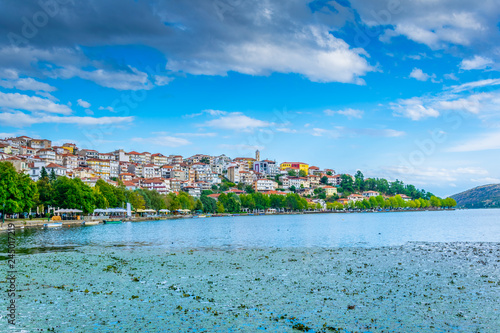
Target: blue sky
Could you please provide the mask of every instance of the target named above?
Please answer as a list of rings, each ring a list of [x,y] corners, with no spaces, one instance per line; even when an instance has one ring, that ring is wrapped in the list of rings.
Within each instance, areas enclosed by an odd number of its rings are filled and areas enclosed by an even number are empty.
[[[450,195],[474,186],[500,182],[500,80],[498,61],[500,57],[500,8],[497,1],[476,2],[451,0],[417,1],[263,1],[220,0],[210,1],[127,1],[109,0],[78,2],[70,0],[19,1],[8,0],[0,2],[0,136],[25,135],[52,139],[55,143],[74,142],[80,146],[107,152],[117,148],[188,156],[196,153],[225,154],[232,157],[251,156],[258,147],[262,157],[280,161],[299,161],[352,174],[359,168],[368,177],[399,179],[442,196]]]

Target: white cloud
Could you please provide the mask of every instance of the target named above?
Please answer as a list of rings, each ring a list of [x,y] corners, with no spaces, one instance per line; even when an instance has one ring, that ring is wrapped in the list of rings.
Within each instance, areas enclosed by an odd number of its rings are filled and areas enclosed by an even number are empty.
[[[449,73],[451,74],[445,74],[443,75],[445,79],[458,81],[459,80],[454,73]]]
[[[318,128],[313,128],[311,132],[310,131],[311,135],[318,137],[325,137],[334,138],[338,138],[340,137],[340,133],[338,131],[334,130]]]
[[[297,130],[289,128],[276,128],[276,131],[286,133],[297,133]]]
[[[169,147],[178,147],[188,145],[192,143],[186,139],[170,136],[157,136],[159,137],[147,138],[132,138],[132,141],[137,142],[144,143],[150,145],[162,146]]]
[[[480,56],[477,55],[473,57],[475,58],[469,59],[465,59],[461,61],[460,68],[464,70],[484,69],[489,67],[493,64],[493,60]]]
[[[464,152],[479,151],[492,150],[496,150],[500,149],[500,132],[489,133],[480,135],[476,138],[460,143],[448,149],[448,151],[453,152]]]
[[[176,135],[188,137],[213,137],[217,136],[217,133],[209,132],[207,133],[176,133]]]
[[[402,100],[398,100],[397,103],[390,103],[390,108],[394,111],[394,115],[402,116],[409,118],[413,120],[420,120],[424,118],[431,117],[438,117],[440,112],[431,107],[425,106],[423,101],[419,98],[415,97],[414,98]]]
[[[205,109],[198,113],[187,114],[182,117],[187,118],[192,118],[204,115],[205,114],[207,114],[213,116],[219,116],[227,114],[228,112],[220,110],[209,109]]]
[[[30,91],[51,92],[57,90],[56,88],[45,83],[36,80],[32,78],[25,78],[17,79],[12,80],[0,80],[0,86],[10,89],[14,88],[15,89],[26,91]]]
[[[343,115],[349,118],[357,118],[361,119],[364,113],[362,110],[347,108],[348,109],[340,110],[336,111],[328,109],[323,111],[325,114],[331,116],[335,114],[338,114]]]
[[[107,110],[111,112],[115,112],[114,108],[110,106],[106,107],[101,106],[97,109],[102,110]]]
[[[159,86],[163,86],[169,84],[175,78],[164,76],[155,75],[154,78],[155,85]]]
[[[40,114],[32,115],[17,111],[13,112],[6,112],[0,113],[0,123],[5,126],[18,127],[26,127],[35,124],[46,124],[44,123],[53,124],[57,123],[60,124],[72,124],[86,126],[106,125],[132,122],[135,117],[102,117],[98,118],[90,117],[64,116],[59,116]]]
[[[79,105],[84,108],[90,108],[91,104],[88,102],[81,99],[78,99],[77,101],[78,105]]]
[[[422,81],[426,81],[432,78],[433,79],[436,77],[435,74],[430,75],[423,72],[421,69],[417,68],[413,68],[413,69],[409,76],[410,78],[414,78],[417,80]]]
[[[153,88],[154,86],[148,79],[148,75],[145,73],[140,71],[133,67],[129,66],[129,71],[110,71],[102,69],[89,70],[85,70],[72,66],[67,66],[67,67],[45,72],[47,73],[45,74],[52,77],[60,77],[64,79],[69,79],[75,77],[79,77],[86,80],[92,81],[101,86],[121,90],[148,90]]]
[[[249,131],[254,130],[260,128],[268,127],[272,125],[272,123],[249,117],[240,112],[233,112],[219,118],[205,122],[202,126],[240,131]]]
[[[500,79],[484,79],[486,80],[482,80],[470,82],[459,85],[451,86],[450,89],[451,91],[456,93],[468,90],[485,87],[492,86],[500,85]]]
[[[359,77],[374,70],[362,55],[367,54],[361,49],[351,49],[347,43],[331,34],[327,26],[317,25],[306,25],[299,31],[295,31],[290,34],[263,34],[252,40],[244,40],[240,43],[229,43],[221,45],[222,49],[218,48],[205,49],[203,53],[205,60],[184,58],[180,59],[170,59],[167,64],[167,69],[175,71],[182,71],[196,75],[226,75],[230,71],[253,75],[268,75],[273,72],[302,74],[310,80],[317,82],[336,82],[364,84],[364,81]]]
[[[45,112],[61,114],[68,115],[72,113],[72,111],[68,106],[55,103],[53,101],[35,96],[30,96],[17,93],[6,93],[0,92],[0,107],[11,109],[19,110],[23,110],[35,112]]]
[[[482,178],[476,178],[470,180],[473,182],[484,184],[495,184],[500,183],[500,179],[498,178],[489,177],[486,177]]]

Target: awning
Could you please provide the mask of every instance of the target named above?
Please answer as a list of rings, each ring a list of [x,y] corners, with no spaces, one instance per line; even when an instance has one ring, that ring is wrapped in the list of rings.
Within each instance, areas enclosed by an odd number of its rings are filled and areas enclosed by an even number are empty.
[[[84,211],[77,209],[58,209],[60,210],[55,210],[54,213],[81,213]]]
[[[111,213],[126,213],[127,211],[126,209],[120,208],[109,208],[107,209],[96,209],[95,208],[94,213],[106,213],[104,214]]]
[[[159,210],[159,212],[170,212],[170,210],[166,209],[163,209]]]
[[[136,212],[139,213],[147,213],[156,212],[156,210],[150,209],[137,209]]]

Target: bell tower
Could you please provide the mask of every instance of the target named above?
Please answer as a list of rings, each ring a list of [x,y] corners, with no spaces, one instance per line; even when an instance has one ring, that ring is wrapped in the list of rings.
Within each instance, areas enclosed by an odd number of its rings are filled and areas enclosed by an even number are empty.
[[[256,150],[256,156],[255,154],[256,161],[260,161],[260,151],[258,150]]]

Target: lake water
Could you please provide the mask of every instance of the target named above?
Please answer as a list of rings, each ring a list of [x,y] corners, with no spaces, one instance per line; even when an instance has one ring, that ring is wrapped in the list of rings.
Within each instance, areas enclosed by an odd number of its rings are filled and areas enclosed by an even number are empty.
[[[483,210],[432,211],[420,212],[326,214],[261,216],[248,216],[183,219],[84,227],[67,227],[55,229],[28,229],[16,231],[17,252],[30,252],[64,250],[82,246],[155,246],[175,249],[215,247],[233,249],[237,248],[290,247],[372,247],[401,245],[413,241],[438,242],[500,242],[500,209]],[[1,252],[5,253],[6,235],[1,235]]]

